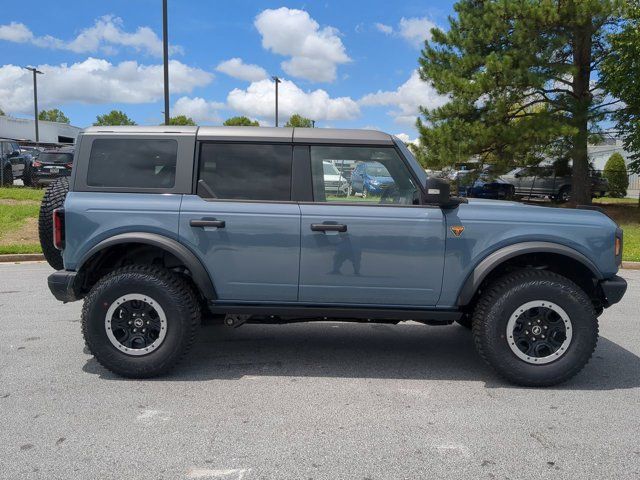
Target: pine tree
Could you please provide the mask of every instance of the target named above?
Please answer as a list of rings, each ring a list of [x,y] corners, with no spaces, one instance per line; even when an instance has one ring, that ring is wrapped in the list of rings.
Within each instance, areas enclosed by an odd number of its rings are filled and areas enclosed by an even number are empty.
[[[450,96],[450,101],[442,107],[422,110],[423,118],[417,121],[429,165],[437,167],[477,155],[482,161],[502,164],[534,163],[544,155],[573,162],[573,200],[577,203],[590,203],[587,146],[590,136],[599,132],[599,122],[609,115],[612,107],[604,98],[601,82],[594,73],[611,50],[607,35],[619,26],[622,0],[460,0],[454,6],[457,16],[450,18],[448,31],[432,29],[432,40],[426,43],[419,60],[421,79],[432,83],[438,92]]]

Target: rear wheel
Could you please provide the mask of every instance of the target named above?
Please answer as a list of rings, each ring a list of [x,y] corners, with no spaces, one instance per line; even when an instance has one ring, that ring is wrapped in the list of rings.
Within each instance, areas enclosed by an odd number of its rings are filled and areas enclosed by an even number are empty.
[[[52,183],[46,191],[42,201],[39,216],[39,237],[42,250],[45,258],[51,267],[59,271],[64,268],[62,256],[62,252],[54,247],[53,240],[53,211],[58,208],[62,207],[69,189],[68,177],[62,177]]]
[[[32,167],[31,165],[27,165],[24,170],[23,173],[22,178],[24,186],[31,187],[33,186],[33,178],[32,171],[33,173]]]
[[[12,168],[10,164],[6,165],[2,171],[2,176],[0,179],[0,184],[3,186],[12,186],[14,181]]]
[[[82,314],[82,330],[87,346],[98,362],[110,371],[122,376],[134,378],[147,378],[166,373],[185,355],[193,343],[200,321],[201,313],[198,299],[186,281],[166,269],[144,265],[134,265],[121,268],[102,278],[93,288],[85,299]]]
[[[476,347],[483,359],[501,375],[513,383],[528,386],[548,386],[564,382],[579,372],[589,360],[597,344],[598,332],[597,316],[590,299],[583,290],[566,278],[552,272],[536,270],[523,270],[506,275],[495,281],[483,294],[476,307],[473,319],[473,330]]]

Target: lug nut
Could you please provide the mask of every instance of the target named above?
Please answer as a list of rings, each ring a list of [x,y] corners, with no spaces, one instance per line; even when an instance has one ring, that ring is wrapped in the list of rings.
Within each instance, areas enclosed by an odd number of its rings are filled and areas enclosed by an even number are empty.
[[[146,331],[145,327],[144,329],[143,327],[142,332],[145,333]]]
[[[137,333],[137,328],[134,328],[133,331],[135,333]]]
[[[525,329],[525,334],[529,334],[530,333],[526,330]]]
[[[128,324],[130,325],[134,322],[131,321],[129,321]]]

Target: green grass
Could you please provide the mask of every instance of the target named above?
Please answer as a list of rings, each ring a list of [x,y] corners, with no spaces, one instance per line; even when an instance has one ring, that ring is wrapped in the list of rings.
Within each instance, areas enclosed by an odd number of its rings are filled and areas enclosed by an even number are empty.
[[[0,245],[0,254],[23,254],[40,253],[42,252],[41,248],[39,244],[29,244],[17,245],[14,244],[10,245]]]
[[[0,238],[5,234],[21,227],[25,220],[30,217],[37,218],[39,214],[39,205],[35,204],[0,204]]]
[[[636,223],[637,224],[622,224],[621,227],[624,231],[623,260],[626,261],[640,261],[640,224]]]
[[[634,198],[622,198],[604,197],[599,198],[594,198],[591,203],[598,204],[605,204],[603,205],[612,204],[623,204],[638,205],[638,199]]]
[[[40,202],[44,194],[45,190],[43,189],[38,189],[18,187],[0,187],[0,199],[18,200],[21,201],[28,200],[33,201]]]

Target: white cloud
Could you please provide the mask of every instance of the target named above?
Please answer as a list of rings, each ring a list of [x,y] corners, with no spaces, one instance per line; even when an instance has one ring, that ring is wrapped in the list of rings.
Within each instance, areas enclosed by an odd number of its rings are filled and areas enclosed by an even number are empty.
[[[0,25],[0,40],[22,43],[29,42],[39,47],[66,50],[78,53],[93,53],[100,52],[111,55],[117,52],[116,47],[128,47],[138,52],[142,52],[158,57],[162,55],[162,41],[150,27],[138,27],[136,31],[132,33],[126,32],[123,28],[124,23],[121,18],[110,15],[105,15],[95,20],[94,25],[83,30],[72,40],[64,40],[48,35],[37,37],[25,24],[13,22],[7,25]],[[182,47],[170,45],[170,53],[183,53]]]
[[[305,11],[283,7],[277,9],[267,9],[260,13],[256,18],[254,23],[262,37],[262,47],[278,54],[291,57],[290,60],[282,61],[281,66],[285,72],[292,76],[319,82],[330,82],[336,79],[337,66],[351,61],[339,36],[339,31],[333,27],[327,26],[323,28]]]
[[[238,79],[252,82],[261,80],[268,77],[267,71],[258,65],[250,64],[245,64],[241,58],[232,58],[222,62],[216,67],[216,70]]]
[[[385,24],[379,23],[375,23],[374,26],[378,31],[387,35],[390,35],[394,33],[394,29],[390,26]]]
[[[317,121],[324,120],[345,120],[357,118],[360,113],[357,103],[349,97],[331,98],[325,90],[319,89],[312,91],[306,92],[299,88],[293,81],[283,80],[279,87],[279,110],[280,118],[286,119],[292,114],[297,113]],[[246,90],[234,89],[228,94],[227,101],[228,107],[248,116],[272,118],[274,114],[274,84],[270,79],[253,82]]]
[[[224,108],[225,104],[220,102],[214,102],[208,101],[200,97],[194,97],[194,98],[183,96],[178,99],[175,103],[172,110],[172,116],[184,115],[193,119],[199,124],[210,122],[220,122],[221,118],[218,113],[219,109]]]
[[[22,23],[12,22],[7,25],[0,25],[0,40],[4,40],[19,43],[24,43],[30,41],[33,37],[33,33]]]
[[[409,144],[409,143],[417,145],[419,145],[419,139],[417,138],[411,139],[411,138],[408,134],[404,133],[398,133],[394,135],[404,143]]]
[[[394,91],[379,91],[375,93],[369,94],[360,99],[358,103],[362,106],[392,106],[397,108],[388,113],[398,122],[413,125],[419,113],[419,107],[434,108],[442,105],[447,102],[447,97],[438,94],[431,85],[421,80],[417,71],[414,71],[408,80]]]
[[[421,48],[425,40],[431,40],[431,34],[430,30],[438,26],[426,17],[416,17],[408,18],[402,17],[395,29],[392,26],[381,23],[375,23],[374,26],[378,31],[386,35],[391,35],[402,38],[415,48]]]
[[[72,64],[50,65],[38,65],[37,68],[45,74],[38,78],[38,95],[39,103],[43,108],[71,103],[103,104],[116,103],[142,103],[155,102],[163,97],[163,65],[147,65],[139,64],[135,61],[125,61],[114,65],[106,60],[89,57],[84,61]],[[18,66],[5,65],[0,67],[0,96],[5,111],[16,113],[31,113],[33,98],[31,73]],[[210,83],[213,77],[211,73],[184,64],[173,59],[169,64],[170,72],[170,92],[178,94],[191,92],[194,88],[204,86]]]
[[[406,18],[402,17],[399,23],[399,35],[416,48],[420,48],[425,40],[431,40],[431,35],[430,30],[437,27],[434,23],[426,17],[414,18]]]

